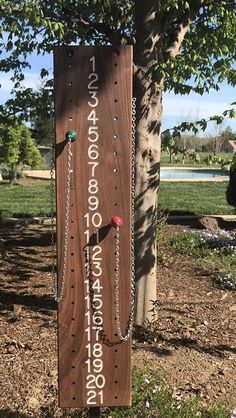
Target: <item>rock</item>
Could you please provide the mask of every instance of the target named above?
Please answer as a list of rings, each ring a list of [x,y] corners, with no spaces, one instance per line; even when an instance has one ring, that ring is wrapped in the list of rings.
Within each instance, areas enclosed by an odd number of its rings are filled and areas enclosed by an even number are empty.
[[[215,233],[219,232],[219,228],[217,219],[212,217],[203,217],[199,219],[199,221],[200,225],[205,229],[209,230],[210,232]]]

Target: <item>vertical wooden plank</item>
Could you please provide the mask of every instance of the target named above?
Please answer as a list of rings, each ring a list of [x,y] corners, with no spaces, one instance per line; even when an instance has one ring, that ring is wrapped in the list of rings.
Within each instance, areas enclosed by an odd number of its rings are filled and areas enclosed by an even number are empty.
[[[131,114],[132,86],[132,47],[126,46],[119,47],[116,51],[111,47],[79,46],[81,47],[58,47],[55,51],[55,89],[57,224],[58,270],[58,285],[60,289],[62,279],[65,255],[65,221],[66,201],[68,192],[66,188],[68,143],[65,139],[66,132],[73,128],[78,134],[78,139],[71,144],[73,154],[70,193],[70,213],[65,286],[63,298],[58,307],[59,393],[59,403],[61,407],[79,407],[122,406],[131,404],[131,341],[121,341],[118,335],[115,314],[115,307],[116,229],[110,226],[112,216],[117,215],[123,219],[123,226],[120,230],[120,311],[122,334],[126,331],[130,310],[131,246],[131,137],[132,133]]]

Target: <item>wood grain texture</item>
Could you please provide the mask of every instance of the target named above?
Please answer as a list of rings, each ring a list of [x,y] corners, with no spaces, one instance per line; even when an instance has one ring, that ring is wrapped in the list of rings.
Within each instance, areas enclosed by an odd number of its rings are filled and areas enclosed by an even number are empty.
[[[58,281],[59,289],[61,284],[64,254],[67,159],[68,145],[64,135],[70,129],[75,130],[80,137],[72,144],[73,154],[73,169],[71,187],[70,226],[66,281],[64,296],[58,307],[59,403],[61,407],[100,406],[123,406],[131,404],[131,340],[120,342],[117,332],[115,317],[115,300],[114,296],[115,276],[115,240],[116,230],[110,226],[111,217],[118,214],[123,220],[124,224],[120,231],[120,275],[121,325],[123,334],[127,326],[130,311],[131,245],[131,204],[130,200],[131,190],[131,145],[132,55],[132,47],[126,46],[118,47],[119,55],[114,54],[114,47],[81,46],[79,47],[56,47],[54,56],[55,78],[56,161],[57,219]],[[88,274],[85,265],[89,247],[90,261],[96,245],[101,247],[101,263],[102,273],[100,277],[100,283],[103,288],[99,293],[95,288],[95,294],[101,294],[103,306],[99,310],[103,319],[102,333],[97,340],[96,328],[92,330],[94,309],[91,305],[91,288],[89,292],[90,302],[88,307],[85,299],[88,294],[86,281]],[[88,371],[88,330],[88,315],[91,323],[90,343],[93,351],[96,343],[101,346],[103,368],[101,373]],[[96,123],[99,138],[97,142],[99,158],[92,161],[88,155],[89,146],[93,143],[88,140],[88,129]],[[89,183],[90,179],[96,179],[98,187],[97,196],[100,201],[97,211],[89,210]],[[96,73],[99,79],[91,86],[99,88],[89,91],[97,91],[96,96],[99,101],[95,107],[89,106],[88,102],[95,104],[95,100],[89,92],[88,83],[93,77],[88,79],[93,63],[89,58],[95,57]],[[89,374],[96,376],[103,374],[105,383],[103,388],[91,388]],[[91,216],[98,211],[103,218],[96,240],[97,229],[91,224]],[[89,238],[89,246],[86,240],[86,212],[90,215]],[[95,404],[88,404],[89,390],[96,391]],[[92,109],[96,109],[96,121],[87,120]],[[93,177],[91,173],[92,166],[89,162],[98,161]],[[91,281],[96,279],[91,273],[92,265],[89,269]],[[98,386],[102,386],[103,379],[98,377]],[[90,362],[97,358],[92,353]],[[101,390],[103,394],[98,395]]]

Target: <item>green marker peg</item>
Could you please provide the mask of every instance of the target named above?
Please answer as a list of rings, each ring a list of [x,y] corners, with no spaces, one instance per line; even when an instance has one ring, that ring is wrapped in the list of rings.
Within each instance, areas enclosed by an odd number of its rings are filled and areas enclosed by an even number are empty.
[[[77,132],[73,130],[70,130],[66,132],[65,136],[66,140],[71,141],[69,142],[74,142],[78,137],[78,136]]]

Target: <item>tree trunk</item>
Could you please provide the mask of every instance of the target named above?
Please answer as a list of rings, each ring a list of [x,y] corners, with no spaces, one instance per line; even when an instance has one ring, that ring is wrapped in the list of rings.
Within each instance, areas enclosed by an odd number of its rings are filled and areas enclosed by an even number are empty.
[[[15,165],[13,164],[11,164],[9,174],[10,184],[17,184],[17,169]]]
[[[140,325],[144,325],[146,321],[151,321],[153,318],[153,303],[156,299],[157,278],[156,273],[156,240],[157,218],[157,195],[159,187],[160,171],[160,129],[162,113],[162,80],[157,81],[153,69],[157,62],[157,52],[153,45],[156,45],[158,35],[152,35],[152,31],[156,30],[155,19],[152,6],[154,2],[150,0],[142,1],[138,0],[136,3],[136,25],[138,26],[137,39],[134,54],[134,95],[137,99],[137,105],[136,112],[137,117],[136,144],[136,177],[135,222],[136,274],[136,324]]]

